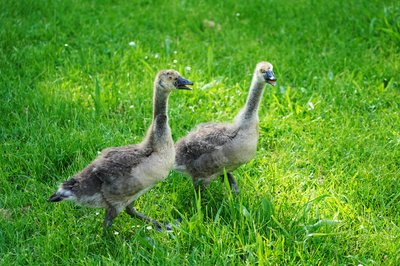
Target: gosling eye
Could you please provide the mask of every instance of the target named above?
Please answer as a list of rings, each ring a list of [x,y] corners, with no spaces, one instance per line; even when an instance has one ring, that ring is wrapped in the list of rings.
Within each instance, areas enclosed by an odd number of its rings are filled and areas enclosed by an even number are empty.
[[[264,74],[265,72],[266,74],[266,70],[262,69],[261,70],[260,72]]]
[[[170,76],[168,77],[170,81],[171,80],[174,79]]]

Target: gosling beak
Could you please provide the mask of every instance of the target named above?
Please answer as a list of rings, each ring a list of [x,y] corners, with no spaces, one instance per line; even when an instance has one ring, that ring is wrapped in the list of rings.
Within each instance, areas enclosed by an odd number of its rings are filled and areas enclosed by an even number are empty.
[[[193,85],[193,83],[181,77],[178,77],[174,84],[174,86],[178,89],[191,90],[193,90],[185,85]]]
[[[274,75],[273,71],[269,70],[270,71],[266,71],[266,73],[264,75],[264,79],[265,79],[267,83],[271,84],[273,86],[277,85],[276,84],[276,80],[277,80]]]
[[[50,197],[48,201],[51,202],[58,202],[62,200],[62,198],[59,194],[58,196],[56,192],[55,194],[54,194]]]

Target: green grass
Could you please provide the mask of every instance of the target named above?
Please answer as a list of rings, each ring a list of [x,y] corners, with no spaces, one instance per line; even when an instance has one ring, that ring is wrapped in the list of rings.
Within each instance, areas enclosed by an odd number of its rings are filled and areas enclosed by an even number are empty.
[[[135,264],[168,265],[398,265],[400,260],[400,3],[379,0],[365,1],[219,1],[105,1],[4,1],[0,2],[0,207],[0,265],[121,265]],[[234,196],[219,182],[213,182],[200,200],[195,198],[190,179],[175,172],[136,202],[137,208],[153,218],[166,221],[183,218],[181,227],[168,234],[146,229],[148,225],[122,214],[114,221],[112,237],[104,238],[101,233],[103,211],[76,206],[70,203],[48,204],[47,199],[60,183],[84,167],[104,148],[140,142],[151,121],[152,83],[157,70],[173,67],[195,83],[193,92],[174,92],[170,100],[170,123],[175,141],[197,124],[206,121],[231,120],[244,103],[255,64],[263,59],[274,63],[278,83],[276,87],[266,87],[260,110],[260,138],[257,158],[234,172],[241,189],[240,195]],[[216,22],[212,28],[206,20]]]

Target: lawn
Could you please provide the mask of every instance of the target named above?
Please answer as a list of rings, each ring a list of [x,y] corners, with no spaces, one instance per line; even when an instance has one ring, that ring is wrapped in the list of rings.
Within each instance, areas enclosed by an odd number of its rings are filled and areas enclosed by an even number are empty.
[[[257,265],[400,265],[400,3],[388,0],[324,1],[262,0],[246,1],[155,1],[149,0],[81,1],[5,0],[0,2],[0,265]],[[278,81],[276,87],[266,86],[260,109],[260,140],[256,158],[234,172],[242,192],[234,196],[223,183],[216,181],[197,199],[189,177],[174,172],[135,202],[138,210],[158,220],[169,221],[181,218],[183,222],[171,233],[159,233],[143,222],[122,214],[115,219],[111,236],[102,236],[103,210],[77,206],[69,202],[51,204],[46,201],[58,185],[88,164],[103,148],[140,142],[151,122],[153,80],[158,70],[172,68],[194,83],[193,90],[172,92],[169,103],[169,117],[174,140],[183,136],[197,124],[207,121],[230,121],[243,106],[256,63],[265,60],[272,63]]]

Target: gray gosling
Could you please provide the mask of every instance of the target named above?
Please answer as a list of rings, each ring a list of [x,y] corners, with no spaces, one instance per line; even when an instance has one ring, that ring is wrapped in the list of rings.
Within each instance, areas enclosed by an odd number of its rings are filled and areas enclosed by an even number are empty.
[[[163,230],[160,223],[136,211],[131,205],[135,200],[167,176],[174,163],[175,151],[170,128],[168,124],[167,105],[170,92],[176,89],[184,89],[191,90],[185,85],[193,85],[193,83],[181,77],[176,70],[162,70],[157,75],[154,82],[153,113],[153,121],[144,139],[140,144],[117,147],[107,148],[92,162],[80,172],[70,179],[61,184],[58,190],[49,198],[49,202],[58,202],[64,200],[70,200],[82,205],[98,208],[105,208],[106,212],[103,225],[105,229],[111,227],[113,220],[124,209],[131,217],[135,217],[154,224],[158,230]]]
[[[259,135],[258,128],[258,110],[263,91],[264,86],[268,83],[275,87],[276,79],[273,72],[273,66],[268,62],[259,62],[254,72],[249,94],[244,108],[239,112],[232,123],[208,123],[200,124],[186,136],[181,139],[175,144],[176,154],[174,169],[191,176],[196,190],[200,184],[203,190],[212,180],[220,175],[224,180],[224,168],[227,174],[227,178],[231,189],[234,193],[239,193],[239,188],[231,172],[243,164],[249,162],[256,154],[258,139]]]

